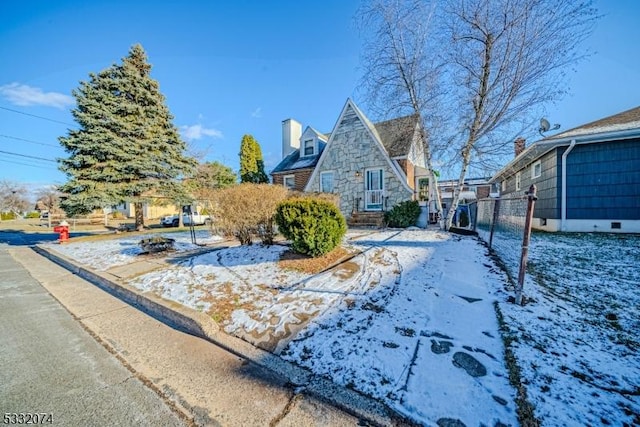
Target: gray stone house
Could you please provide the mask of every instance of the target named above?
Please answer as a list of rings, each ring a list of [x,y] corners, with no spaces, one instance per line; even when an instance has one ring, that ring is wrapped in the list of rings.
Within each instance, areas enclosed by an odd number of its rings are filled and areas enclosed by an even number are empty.
[[[302,127],[296,122],[291,126],[291,119],[283,121],[283,159],[272,172],[273,182],[309,192],[325,192],[338,194],[340,199],[340,209],[351,224],[373,225],[381,222],[383,212],[402,201],[416,199],[429,193],[424,151],[419,139],[419,124],[416,116],[408,116],[373,124],[362,112],[351,99],[347,100],[330,135],[324,135],[309,127],[298,135],[294,132]]]

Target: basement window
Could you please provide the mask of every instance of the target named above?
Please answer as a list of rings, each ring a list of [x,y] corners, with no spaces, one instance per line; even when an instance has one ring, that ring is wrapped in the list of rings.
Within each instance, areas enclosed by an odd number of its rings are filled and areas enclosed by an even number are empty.
[[[611,229],[621,229],[621,222],[611,222]]]

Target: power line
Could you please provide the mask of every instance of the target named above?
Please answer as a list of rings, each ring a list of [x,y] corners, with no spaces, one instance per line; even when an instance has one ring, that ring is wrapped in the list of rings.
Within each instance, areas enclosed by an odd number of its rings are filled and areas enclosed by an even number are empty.
[[[77,124],[72,124],[65,122],[53,119],[24,112],[4,107],[0,106],[0,109],[8,111],[15,113],[24,115],[52,122],[66,125],[78,128]]]
[[[59,148],[62,146],[58,145],[50,144],[26,139],[2,134],[0,134],[0,137],[21,141],[34,144],[52,147]]]
[[[0,150],[0,153],[6,154],[33,159],[50,162],[55,163],[57,163],[57,161],[41,157],[27,155],[16,153]]]
[[[25,166],[34,167],[41,169],[56,170],[57,168],[52,167],[44,165],[40,165],[27,163],[16,161],[10,160],[0,159],[0,162],[10,163],[13,164]]]

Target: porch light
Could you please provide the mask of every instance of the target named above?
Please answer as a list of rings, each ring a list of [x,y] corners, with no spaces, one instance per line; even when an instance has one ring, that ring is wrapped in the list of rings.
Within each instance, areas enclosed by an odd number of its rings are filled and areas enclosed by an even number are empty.
[[[358,170],[355,171],[355,176],[356,178],[360,178],[362,175],[362,173]]]

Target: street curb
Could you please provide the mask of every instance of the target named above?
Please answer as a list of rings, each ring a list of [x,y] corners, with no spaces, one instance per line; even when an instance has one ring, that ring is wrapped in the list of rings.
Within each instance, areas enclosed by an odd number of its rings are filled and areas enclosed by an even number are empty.
[[[162,299],[152,294],[145,294],[123,283],[117,283],[118,278],[107,273],[97,272],[89,268],[78,265],[72,260],[50,248],[36,245],[31,248],[39,254],[132,306],[138,308],[157,319],[190,334],[206,340],[238,356],[275,373],[286,379],[293,386],[314,397],[329,403],[356,417],[378,426],[400,425],[414,425],[415,423],[393,410],[383,403],[337,384],[283,359],[271,353],[256,347],[249,343],[220,331],[220,326],[207,315],[174,302]]]

